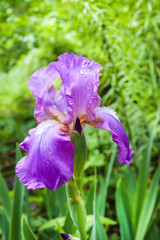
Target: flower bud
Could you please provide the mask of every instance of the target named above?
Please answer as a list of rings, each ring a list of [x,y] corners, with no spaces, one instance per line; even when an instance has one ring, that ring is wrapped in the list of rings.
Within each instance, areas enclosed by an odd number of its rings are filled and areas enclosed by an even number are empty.
[[[61,238],[62,236],[63,240],[79,240],[79,239],[74,237],[70,235],[64,234],[66,233],[61,233]]]

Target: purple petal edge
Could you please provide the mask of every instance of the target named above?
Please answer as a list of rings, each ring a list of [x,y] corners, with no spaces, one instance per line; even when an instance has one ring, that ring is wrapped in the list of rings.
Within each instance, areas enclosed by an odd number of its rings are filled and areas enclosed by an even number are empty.
[[[125,131],[122,125],[114,111],[108,108],[104,107],[100,108],[95,109],[96,119],[89,124],[92,126],[98,128],[105,129],[111,132],[112,134],[112,140],[118,145],[119,149],[119,154],[118,159],[120,163],[124,163],[129,165],[133,162],[130,162],[130,160],[133,156],[134,155],[134,151],[133,150],[129,148],[129,141]]]
[[[60,113],[65,111],[65,104],[64,99],[60,92],[56,90],[52,84],[53,84],[56,79],[60,77],[58,72],[57,72],[53,66],[49,65],[48,67],[40,69],[33,73],[28,83],[28,87],[32,92],[34,96],[36,99],[36,103],[35,107],[34,116],[36,119],[38,123],[40,123],[45,120],[50,119],[56,119],[58,115],[62,115]]]
[[[28,85],[28,87],[32,92],[37,101],[40,98],[42,98],[44,94],[48,89],[52,82],[53,84],[54,80],[58,78],[59,76],[58,72],[52,67],[48,66],[48,67],[40,69],[33,73],[29,80]]]

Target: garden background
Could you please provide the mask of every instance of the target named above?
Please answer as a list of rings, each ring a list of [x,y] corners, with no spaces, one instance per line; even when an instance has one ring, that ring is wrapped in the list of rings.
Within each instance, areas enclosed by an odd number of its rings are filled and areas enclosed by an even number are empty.
[[[68,51],[91,59],[102,65],[99,92],[102,100],[100,106],[108,106],[116,111],[129,137],[131,148],[136,152],[131,166],[120,165],[117,160],[117,147],[111,140],[111,134],[106,131],[87,127],[85,131],[88,149],[88,158],[85,168],[85,172],[83,180],[84,186],[85,205],[88,213],[87,224],[87,232],[91,240],[117,240],[121,239],[128,240],[158,240],[160,235],[160,190],[159,186],[160,170],[159,166],[160,160],[160,126],[159,122],[160,108],[160,2],[156,0],[93,0],[87,1],[77,0],[42,0],[0,0],[0,173],[0,239],[27,239],[31,239],[31,229],[34,234],[33,238],[47,240],[52,239],[59,240],[61,232],[76,234],[68,210],[64,185],[55,192],[45,189],[30,191],[26,190],[16,179],[14,184],[15,158],[19,160],[21,153],[17,146],[17,156],[16,153],[16,144],[22,141],[27,135],[29,129],[37,126],[33,116],[35,100],[27,85],[29,78],[33,72],[40,68],[45,67],[52,61],[57,61],[58,55]]]

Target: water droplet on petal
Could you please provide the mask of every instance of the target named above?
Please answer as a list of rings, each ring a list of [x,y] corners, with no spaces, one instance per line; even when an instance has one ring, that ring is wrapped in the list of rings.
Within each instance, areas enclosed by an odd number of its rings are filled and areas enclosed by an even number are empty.
[[[49,165],[49,161],[47,159],[46,164],[48,167]]]
[[[80,73],[82,75],[85,73],[81,70]]]

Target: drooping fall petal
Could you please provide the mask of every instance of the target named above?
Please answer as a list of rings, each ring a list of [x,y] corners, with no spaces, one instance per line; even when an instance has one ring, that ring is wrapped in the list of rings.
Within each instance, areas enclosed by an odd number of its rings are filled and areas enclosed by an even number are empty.
[[[123,162],[129,165],[131,164],[130,160],[133,156],[134,155],[134,151],[129,148],[129,141],[125,131],[115,112],[108,108],[104,107],[100,108],[95,109],[96,118],[94,121],[90,122],[90,125],[97,128],[105,129],[111,132],[112,134],[112,140],[118,145],[119,149],[119,154],[118,159],[120,163],[124,163]]]
[[[36,189],[41,188],[46,188],[55,190],[63,184],[68,181],[73,174],[73,169],[74,161],[73,163],[74,153],[74,147],[67,133],[64,125],[61,125],[52,120],[48,120],[35,127],[37,128],[29,130],[29,135],[20,145],[21,148],[27,151],[27,155],[18,162],[16,168],[16,173],[20,181],[24,184],[26,188]]]

